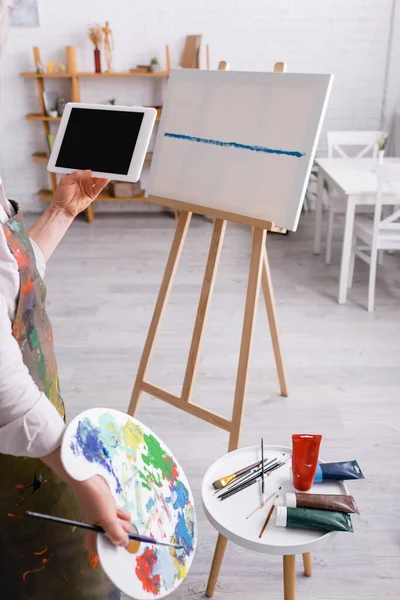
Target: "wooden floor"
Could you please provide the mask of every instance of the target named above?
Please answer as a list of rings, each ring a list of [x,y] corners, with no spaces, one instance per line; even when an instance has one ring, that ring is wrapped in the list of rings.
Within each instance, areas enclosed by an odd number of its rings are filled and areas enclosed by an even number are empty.
[[[287,444],[293,431],[323,433],[322,457],[326,460],[358,459],[367,480],[349,484],[361,510],[361,518],[355,518],[355,534],[339,534],[328,546],[315,553],[313,577],[303,577],[298,559],[297,600],[398,600],[400,596],[400,484],[400,254],[389,256],[378,270],[376,312],[367,314],[367,265],[357,261],[355,283],[346,306],[336,304],[340,250],[340,240],[336,239],[331,267],[312,254],[312,216],[303,216],[298,233],[287,236],[270,235],[268,245],[290,394],[288,399],[279,398],[266,317],[261,302],[256,331],[242,445],[257,443],[262,434],[267,444]],[[88,407],[105,406],[126,410],[175,224],[168,215],[102,215],[90,226],[82,221],[75,223],[48,266],[49,310],[53,321],[62,388],[70,418]],[[194,400],[229,417],[234,386],[251,237],[248,229],[230,225],[227,233],[199,370]],[[157,432],[177,455],[189,478],[197,501],[199,525],[199,543],[193,566],[184,584],[170,597],[186,599],[203,596],[217,535],[202,514],[199,491],[202,477],[208,466],[227,449],[227,434],[149,397],[143,397],[138,417]],[[178,394],[180,390],[212,226],[206,219],[196,218],[191,227],[152,365],[150,380]],[[232,600],[283,599],[281,559],[249,552],[229,543],[215,596]]]

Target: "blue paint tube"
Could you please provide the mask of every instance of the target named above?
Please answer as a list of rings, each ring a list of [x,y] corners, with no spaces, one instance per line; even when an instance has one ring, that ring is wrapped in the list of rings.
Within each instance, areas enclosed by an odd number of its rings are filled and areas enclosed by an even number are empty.
[[[364,476],[356,460],[351,461],[330,463],[322,463],[318,465],[314,479],[314,483],[320,483],[327,480],[340,480],[363,479]]]

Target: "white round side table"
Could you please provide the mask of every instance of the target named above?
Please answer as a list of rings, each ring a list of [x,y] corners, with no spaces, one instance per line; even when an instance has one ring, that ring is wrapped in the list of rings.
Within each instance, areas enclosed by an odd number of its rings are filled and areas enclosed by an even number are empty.
[[[295,554],[303,554],[304,574],[311,577],[312,571],[311,551],[325,543],[335,533],[328,533],[315,530],[292,529],[275,526],[275,510],[262,537],[258,538],[273,500],[248,519],[245,518],[260,504],[260,491],[261,485],[259,481],[245,489],[224,500],[219,500],[212,485],[212,482],[260,460],[260,446],[252,446],[228,453],[213,463],[204,476],[202,484],[202,502],[205,513],[210,522],[219,533],[206,591],[208,597],[213,596],[228,539],[246,548],[263,553],[283,555],[284,600],[295,600]],[[285,492],[295,491],[290,480],[291,460],[286,465],[272,472],[265,480],[265,494],[266,498],[281,486],[280,499]],[[331,481],[314,485],[311,491],[315,493],[334,494],[348,494],[347,487],[340,481]],[[264,446],[264,457],[271,460],[284,452],[291,453],[291,448],[284,446]]]

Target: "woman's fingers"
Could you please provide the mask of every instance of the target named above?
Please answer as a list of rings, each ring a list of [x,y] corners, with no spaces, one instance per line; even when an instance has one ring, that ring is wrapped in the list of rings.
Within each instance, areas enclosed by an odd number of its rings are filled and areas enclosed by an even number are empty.
[[[131,516],[129,512],[124,510],[120,508],[117,508],[117,516],[121,519],[122,519],[126,520],[130,522],[131,520]]]
[[[122,525],[120,519],[114,518],[100,523],[112,543],[118,546],[122,546],[126,547],[129,543],[129,538],[127,532]]]
[[[128,533],[130,533],[132,528],[131,522],[126,520],[119,519],[120,524],[123,529]]]
[[[104,188],[109,182],[110,181],[109,179],[101,178],[94,178],[93,181],[94,181],[93,188],[93,192],[96,197]]]

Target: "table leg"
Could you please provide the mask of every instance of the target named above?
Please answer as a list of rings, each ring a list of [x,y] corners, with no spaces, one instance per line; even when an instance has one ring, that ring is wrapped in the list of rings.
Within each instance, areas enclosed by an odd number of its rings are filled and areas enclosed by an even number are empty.
[[[339,283],[339,288],[338,303],[342,304],[346,303],[348,286],[351,257],[352,243],[354,225],[355,207],[355,202],[350,195],[347,199],[347,205],[345,226],[342,251],[341,264]]]
[[[324,180],[323,173],[320,166],[318,169],[317,185],[316,196],[315,217],[314,240],[314,254],[320,254],[321,248],[321,238],[322,216],[322,206],[323,184]]]
[[[283,555],[283,566],[284,588],[284,600],[295,600],[296,593],[295,588],[295,555]]]
[[[306,552],[308,553],[303,553],[303,558],[304,574],[309,578],[312,574],[312,556],[310,552]]]
[[[206,597],[212,597],[215,589],[220,569],[223,559],[228,540],[223,535],[219,534],[214,554],[211,568],[207,585],[206,592]]]

